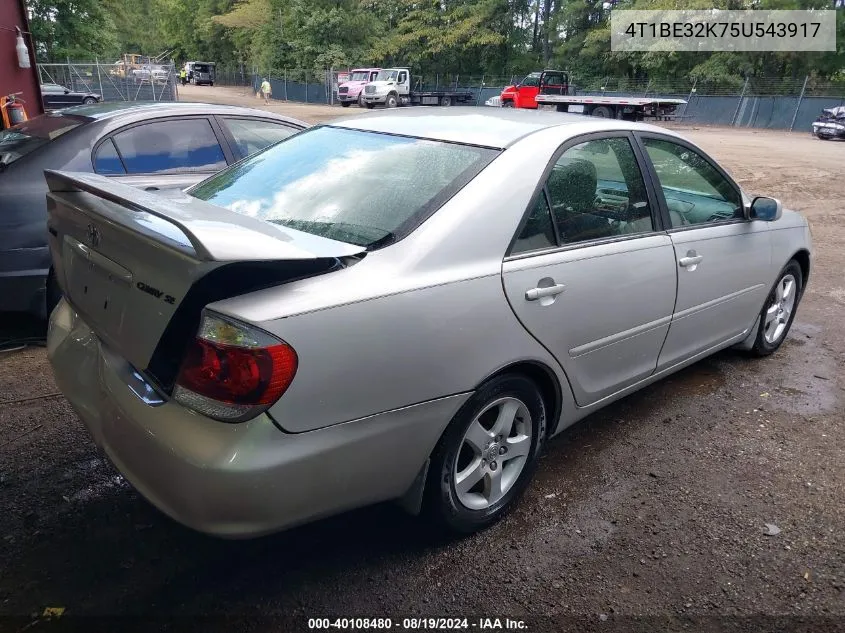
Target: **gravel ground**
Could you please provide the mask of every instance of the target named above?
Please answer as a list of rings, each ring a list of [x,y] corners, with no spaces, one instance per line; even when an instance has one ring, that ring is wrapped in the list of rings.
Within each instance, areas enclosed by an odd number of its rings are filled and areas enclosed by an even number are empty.
[[[750,192],[773,194],[810,217],[817,253],[811,281],[788,341],[772,358],[754,361],[727,350],[603,410],[550,442],[532,487],[510,517],[482,534],[451,542],[433,540],[415,521],[387,503],[258,540],[232,543],[204,537],[171,522],[142,500],[100,456],[67,403],[57,392],[42,347],[0,354],[0,617],[0,630],[21,630],[51,606],[67,609],[60,622],[73,622],[73,615],[170,618],[135,622],[138,628],[184,630],[305,630],[308,616],[434,616],[491,617],[523,619],[531,630],[845,630],[845,510],[844,339],[845,197],[841,189],[844,143],[816,141],[805,134],[685,127],[684,132],[723,162]],[[188,87],[179,89],[185,99],[259,103],[236,89]],[[315,122],[342,113],[339,108],[276,103],[268,108]],[[21,335],[40,326],[6,318],[2,331]],[[128,630],[133,621],[87,619],[86,629],[107,622],[111,630]],[[211,616],[204,621],[180,616]]]

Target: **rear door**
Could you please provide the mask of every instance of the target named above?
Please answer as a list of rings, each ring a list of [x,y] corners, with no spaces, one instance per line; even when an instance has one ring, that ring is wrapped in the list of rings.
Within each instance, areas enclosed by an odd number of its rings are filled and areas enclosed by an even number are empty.
[[[120,130],[102,139],[92,152],[95,173],[112,177],[122,183],[149,190],[183,189],[197,183],[227,166],[234,158],[226,144],[221,144],[214,122],[209,117],[188,117],[163,119],[137,124]]]
[[[658,369],[678,363],[735,337],[751,326],[767,295],[771,256],[770,236],[767,223],[750,221],[746,217],[741,190],[726,173],[699,149],[676,138],[649,133],[637,135],[648,158],[660,202],[666,214],[678,275],[678,295],[671,326],[659,360]]]
[[[645,185],[638,156],[631,133],[621,132],[581,137],[564,145],[553,159],[529,209],[521,229],[503,266],[504,290],[515,313],[527,330],[556,357],[566,371],[578,405],[588,406],[652,374],[656,367],[658,356],[668,330],[675,299],[677,273],[671,239],[664,233],[655,197]]]

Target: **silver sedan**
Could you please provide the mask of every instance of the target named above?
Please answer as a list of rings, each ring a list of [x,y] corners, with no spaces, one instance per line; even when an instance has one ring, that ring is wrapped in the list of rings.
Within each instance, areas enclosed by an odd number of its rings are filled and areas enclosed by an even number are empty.
[[[687,139],[657,126],[552,113],[463,108],[439,111],[409,108],[348,119],[306,130],[217,174],[182,194],[149,194],[95,175],[47,172],[52,260],[65,297],[52,314],[48,347],[58,384],[109,458],[143,495],[171,517],[198,530],[230,538],[262,534],[390,498],[452,530],[469,532],[486,527],[510,510],[530,481],[546,440],[593,411],[731,345],[761,357],[775,352],[787,336],[811,270],[811,241],[807,221],[769,197],[748,198],[725,170]]]

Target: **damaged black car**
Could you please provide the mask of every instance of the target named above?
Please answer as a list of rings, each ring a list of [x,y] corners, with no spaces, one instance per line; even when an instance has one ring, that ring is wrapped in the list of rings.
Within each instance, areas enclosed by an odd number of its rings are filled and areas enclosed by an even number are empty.
[[[845,138],[845,105],[831,108],[824,109],[822,113],[812,124],[813,134],[820,139],[824,139]]]

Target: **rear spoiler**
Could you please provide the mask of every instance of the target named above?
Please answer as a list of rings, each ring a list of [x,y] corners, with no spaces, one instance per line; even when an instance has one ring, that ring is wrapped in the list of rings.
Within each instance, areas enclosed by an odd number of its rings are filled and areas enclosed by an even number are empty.
[[[82,210],[88,215],[98,217],[142,234],[153,235],[164,246],[183,253],[201,261],[242,261],[301,260],[350,257],[364,253],[365,248],[277,225],[216,206],[185,194],[175,197],[143,191],[102,176],[86,173],[45,170],[45,176],[49,189],[48,200],[55,195],[84,193],[119,206],[97,204],[84,206]],[[178,229],[184,239],[174,236],[171,230],[157,231],[148,215],[163,220]]]

